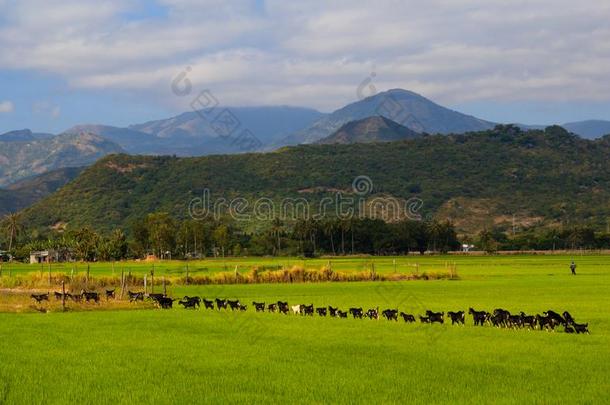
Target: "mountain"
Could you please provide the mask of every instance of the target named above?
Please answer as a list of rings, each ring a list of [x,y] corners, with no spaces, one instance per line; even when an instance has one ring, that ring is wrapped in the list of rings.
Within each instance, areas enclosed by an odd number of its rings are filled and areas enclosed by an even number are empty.
[[[42,133],[34,133],[28,129],[21,130],[10,131],[0,135],[0,142],[7,142],[30,141],[36,140],[52,138],[54,136],[52,134]]]
[[[0,189],[0,217],[12,212],[16,212],[25,208],[31,205],[62,187],[70,181],[77,177],[84,168],[79,167],[71,167],[51,171],[46,173],[21,180],[12,184],[6,189]]]
[[[184,113],[174,117],[130,126],[129,129],[154,136],[157,147],[152,149],[159,154],[175,154],[181,156],[190,156],[223,153],[237,153],[247,151],[244,145],[236,141],[243,130],[248,130],[259,142],[254,150],[276,142],[291,133],[309,126],[324,114],[312,109],[296,107],[280,106],[270,106],[268,107],[236,107],[208,109]],[[142,153],[141,149],[126,147],[130,153]],[[231,120],[231,126],[221,126],[227,118]]]
[[[347,122],[380,115],[398,123],[418,133],[444,134],[453,133],[464,133],[470,131],[479,131],[493,128],[495,124],[445,108],[413,92],[400,89],[392,89],[350,104],[319,119],[308,128],[294,133],[274,145],[279,146],[311,143],[328,136],[337,130]]]
[[[588,120],[584,121],[574,122],[562,124],[563,127],[569,131],[576,134],[588,139],[595,139],[610,134],[610,121],[598,120]]]
[[[157,139],[149,134],[126,128],[104,125],[96,125],[86,124],[84,125],[77,125],[63,132],[66,134],[72,134],[89,133],[98,135],[117,144],[126,151],[131,153],[138,154],[154,153],[158,151],[154,147]]]
[[[366,143],[387,142],[417,138],[420,134],[393,121],[381,116],[376,116],[354,121],[343,125],[339,130],[329,136],[318,141],[315,143],[322,144],[337,144]]]
[[[0,141],[0,186],[5,186],[24,178],[43,173],[56,169],[66,167],[77,167],[89,165],[101,157],[111,154],[125,152],[120,146],[97,135],[88,133],[81,133],[77,134],[64,134],[55,136],[51,138],[28,141],[14,141],[10,142]]]
[[[116,226],[129,229],[131,222],[155,211],[165,211],[183,219],[200,208],[205,189],[209,190],[210,210],[218,200],[221,208],[237,197],[249,202],[249,211],[263,196],[273,202],[274,212],[281,212],[281,201],[293,201],[297,198],[309,200],[311,213],[317,212],[320,202],[340,191],[348,198],[363,197],[352,190],[353,180],[365,175],[370,179],[367,197],[392,197],[403,201],[416,196],[423,205],[418,214],[452,219],[460,232],[471,234],[490,227],[535,226],[549,227],[586,223],[605,228],[610,212],[610,137],[593,141],[581,139],[559,127],[524,132],[513,126],[499,126],[492,130],[456,135],[432,135],[403,141],[368,144],[326,145],[305,145],[283,148],[275,152],[184,158],[117,155],[106,157],[83,171],[74,181],[22,212],[24,225],[45,230],[60,223],[70,227],[90,225],[100,230],[109,230]],[[256,219],[252,217],[235,220],[239,226],[247,226]],[[326,212],[335,213],[331,206]]]

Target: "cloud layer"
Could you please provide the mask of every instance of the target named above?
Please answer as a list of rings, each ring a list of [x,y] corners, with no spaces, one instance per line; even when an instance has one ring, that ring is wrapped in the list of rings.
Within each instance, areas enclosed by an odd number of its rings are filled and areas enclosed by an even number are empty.
[[[535,2],[519,0],[432,0],[425,2],[389,0],[365,1],[309,1],[161,0],[153,7],[142,1],[27,0],[16,2],[0,0],[0,69],[25,70],[59,75],[75,88],[129,91],[168,105],[185,106],[189,102],[170,93],[170,82],[188,66],[192,68],[188,76],[195,88],[211,88],[223,104],[300,104],[330,110],[355,99],[357,86],[374,71],[377,89],[401,87],[421,93],[443,103],[459,103],[484,100],[610,101],[610,3],[604,0],[542,0]]]

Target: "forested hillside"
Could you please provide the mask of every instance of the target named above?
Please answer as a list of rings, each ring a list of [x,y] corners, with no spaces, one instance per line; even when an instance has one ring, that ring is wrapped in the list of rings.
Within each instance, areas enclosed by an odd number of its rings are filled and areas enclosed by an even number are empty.
[[[489,227],[524,227],[585,224],[605,229],[610,212],[610,138],[588,141],[568,133],[560,127],[524,132],[512,126],[502,126],[490,131],[446,136],[427,136],[417,139],[389,143],[336,145],[308,145],[285,148],[273,153],[187,158],[116,155],[103,158],[68,185],[20,214],[27,227],[73,227],[88,225],[100,230],[108,230],[118,226],[128,230],[132,222],[152,212],[164,211],[177,218],[186,218],[192,198],[201,197],[204,189],[210,189],[210,199],[242,197],[250,201],[262,197],[278,200],[285,197],[302,198],[314,201],[341,191],[346,195],[352,194],[352,181],[359,176],[368,176],[373,184],[370,196],[391,196],[404,199],[415,197],[423,202],[420,213],[425,216],[452,220],[460,233],[474,233]]]

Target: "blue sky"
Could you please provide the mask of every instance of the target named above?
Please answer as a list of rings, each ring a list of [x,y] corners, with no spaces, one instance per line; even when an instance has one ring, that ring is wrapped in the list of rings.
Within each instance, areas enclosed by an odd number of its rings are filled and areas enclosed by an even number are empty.
[[[427,2],[380,0],[375,2],[355,1],[171,0],[150,1],[128,0],[79,1],[75,0],[0,0],[0,132],[27,127],[37,131],[59,132],[78,123],[102,123],[121,126],[166,117],[188,110],[195,92],[209,88],[223,105],[299,105],[330,111],[356,99],[356,87],[374,71],[376,89],[403,88],[415,91],[441,104],[478,117],[501,122],[548,124],[593,118],[610,120],[610,3],[600,0],[564,1],[431,0]],[[185,72],[193,93],[183,97],[172,92],[171,83],[181,72]]]

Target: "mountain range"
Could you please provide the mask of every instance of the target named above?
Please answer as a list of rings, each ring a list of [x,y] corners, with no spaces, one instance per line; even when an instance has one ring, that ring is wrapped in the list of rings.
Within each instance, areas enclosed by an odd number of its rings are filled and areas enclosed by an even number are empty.
[[[491,130],[447,135],[424,135],[413,139],[391,142],[294,146],[267,153],[252,153],[189,158],[117,155],[105,157],[86,169],[74,180],[21,213],[22,221],[29,227],[44,230],[87,225],[103,231],[118,226],[129,230],[132,222],[154,211],[165,211],[178,218],[189,217],[189,207],[208,190],[211,203],[238,197],[251,203],[263,197],[275,202],[299,198],[310,201],[313,213],[319,202],[340,192],[351,198],[357,197],[352,189],[353,180],[366,175],[370,180],[367,197],[397,198],[403,201],[415,197],[423,204],[418,214],[453,221],[461,233],[470,234],[494,227],[549,227],[585,223],[605,228],[610,212],[610,165],[610,136],[594,141],[582,139],[557,126],[539,130],[522,131],[517,126],[498,126]]]
[[[307,108],[281,106],[216,108],[184,113],[174,117],[124,127],[84,124],[73,127],[58,135],[32,131],[27,129],[0,134],[0,187],[5,187],[22,179],[62,168],[90,165],[103,156],[116,153],[126,153],[138,155],[173,155],[185,157],[273,150],[289,145],[316,143],[344,143],[389,141],[413,137],[417,134],[446,134],[488,130],[494,127],[495,123],[447,109],[415,93],[399,89],[393,89],[356,101],[328,114]],[[564,128],[585,138],[597,138],[610,132],[610,121],[591,120],[564,124]],[[529,129],[544,129],[540,126],[522,126]],[[370,117],[378,117],[367,123]]]
[[[309,127],[291,134],[273,146],[280,146],[313,143],[320,139],[327,137],[348,122],[374,116],[383,116],[416,132],[436,134],[461,133],[469,131],[478,131],[493,128],[496,124],[454,111],[441,106],[414,92],[398,89],[393,89],[357,101],[320,118]]]
[[[40,139],[12,141],[0,141],[0,186],[6,186],[17,181],[34,175],[48,172],[59,168],[87,166],[93,163],[100,158],[109,154],[125,152],[120,146],[96,134],[88,133],[68,133]]]

